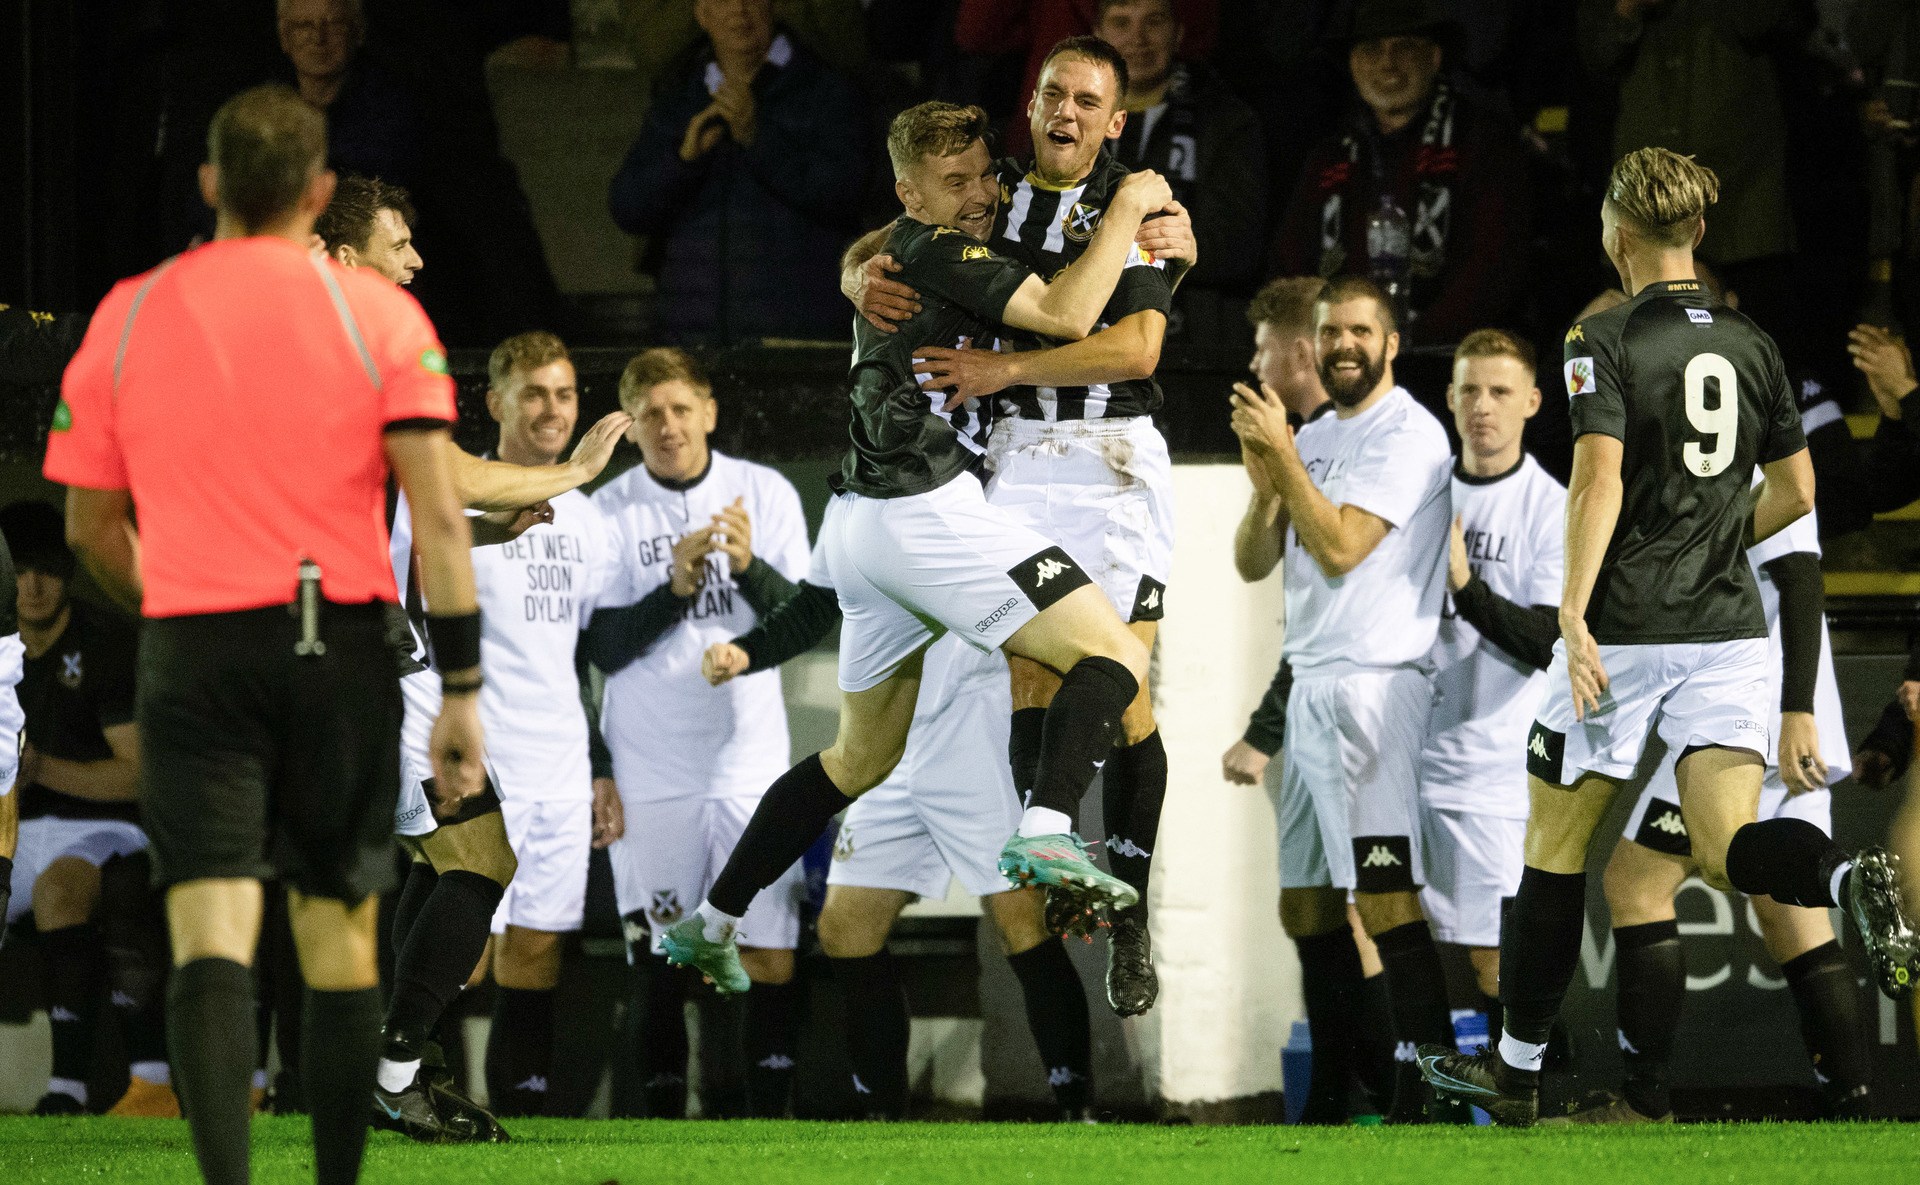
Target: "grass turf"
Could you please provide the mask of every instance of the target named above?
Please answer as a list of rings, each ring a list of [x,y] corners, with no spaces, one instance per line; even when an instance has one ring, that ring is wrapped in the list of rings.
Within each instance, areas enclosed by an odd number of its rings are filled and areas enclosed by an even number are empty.
[[[362,1181],[514,1185],[831,1183],[835,1185],[1025,1185],[1109,1185],[1154,1180],[1194,1185],[1295,1180],[1313,1185],[1525,1181],[1530,1185],[1672,1185],[1908,1181],[1920,1163],[1920,1127],[1894,1124],[1828,1125],[1767,1124],[1512,1131],[1448,1128],[1338,1129],[968,1124],[846,1124],[746,1121],[725,1122],[516,1121],[512,1145],[432,1148],[379,1132],[372,1137]],[[104,1181],[122,1185],[196,1182],[186,1126],[180,1121],[0,1118],[0,1185]],[[305,1119],[260,1117],[253,1126],[255,1180],[265,1185],[311,1181]]]

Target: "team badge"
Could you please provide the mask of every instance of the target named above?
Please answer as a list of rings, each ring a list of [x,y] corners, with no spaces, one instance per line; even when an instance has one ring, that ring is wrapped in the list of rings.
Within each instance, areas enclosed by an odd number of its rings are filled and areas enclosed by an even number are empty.
[[[682,917],[683,911],[675,890],[654,891],[651,896],[651,903],[647,911],[648,916],[656,928],[671,926]]]
[[[1076,242],[1084,242],[1090,239],[1098,229],[1103,215],[1103,210],[1077,201],[1068,211],[1062,222],[1062,231],[1067,238]]]
[[[980,245],[964,246],[962,253],[962,262],[981,260],[989,260],[993,257],[989,247]]]
[[[832,857],[835,862],[845,862],[853,857],[855,850],[855,845],[851,828],[843,825],[835,840]]]
[[[1594,359],[1588,355],[1567,360],[1564,367],[1565,380],[1570,398],[1593,392],[1597,389],[1594,377]]]
[[[77,690],[83,681],[82,652],[75,651],[62,656],[62,667],[59,677],[61,684],[70,690]]]

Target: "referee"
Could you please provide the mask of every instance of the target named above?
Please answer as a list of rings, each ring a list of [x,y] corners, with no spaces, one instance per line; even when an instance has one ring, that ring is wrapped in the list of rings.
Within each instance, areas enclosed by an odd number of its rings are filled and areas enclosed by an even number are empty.
[[[204,1179],[221,1185],[248,1180],[249,1085],[255,1064],[251,963],[267,878],[286,883],[292,929],[308,991],[301,1040],[319,1183],[354,1182],[363,1152],[381,1019],[375,960],[377,893],[389,887],[401,708],[382,605],[396,599],[383,522],[389,468],[411,503],[431,636],[447,695],[431,741],[439,794],[454,801],[480,789],[479,630],[466,527],[448,473],[453,389],[434,329],[412,297],[379,277],[342,268],[307,249],[313,222],[333,193],[324,116],[281,85],[242,92],[214,116],[200,187],[217,212],[216,240],[117,285],[103,301],[65,378],[44,471],[68,487],[68,538],[104,588],[144,613],[136,712],[145,751],[139,792],[159,884],[164,886],[176,968],[167,1000],[176,1079]]]

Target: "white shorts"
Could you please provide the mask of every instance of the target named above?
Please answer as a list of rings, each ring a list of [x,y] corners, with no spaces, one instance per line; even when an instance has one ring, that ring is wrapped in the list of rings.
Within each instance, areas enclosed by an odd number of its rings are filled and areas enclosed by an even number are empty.
[[[988,451],[993,470],[986,498],[1044,537],[1058,542],[1103,589],[1126,621],[1161,620],[1175,542],[1171,464],[1165,439],[1149,416],[1118,419],[1043,421],[1005,418],[994,425]]]
[[[24,649],[20,636],[16,633],[0,637],[0,798],[11,791],[17,776],[22,732],[26,721],[17,695],[17,687],[24,670]]]
[[[1337,675],[1297,678],[1290,693],[1279,803],[1281,887],[1289,888],[1330,886],[1363,892],[1411,891],[1423,882],[1418,771],[1431,704],[1431,681],[1424,672],[1411,668],[1346,670]]]
[[[1668,750],[1639,796],[1622,832],[1627,839],[1655,851],[1682,858],[1691,859],[1691,845],[1680,804],[1675,769],[1679,751]],[[1823,789],[1797,795],[1789,794],[1776,766],[1767,766],[1756,813],[1758,819],[1789,817],[1809,821],[1831,836],[1832,791]]]
[[[623,919],[643,911],[652,931],[652,949],[660,954],[663,931],[691,913],[703,901],[732,852],[759,801],[757,796],[691,797],[662,800],[639,800],[623,797],[625,832],[609,849],[618,907]],[[799,908],[805,894],[805,873],[797,860],[778,880],[755,896],[739,927],[737,937],[740,946],[773,949],[794,949],[799,941]],[[628,930],[630,947],[634,931]]]
[[[493,918],[492,931],[501,934],[509,925],[538,931],[567,932],[581,929],[592,838],[592,803],[586,800],[502,801],[501,811],[510,844],[517,860],[517,869]]]
[[[836,589],[842,616],[838,685],[846,692],[864,691],[886,680],[900,664],[942,632],[952,632],[980,650],[994,650],[1031,619],[1089,579],[1068,553],[987,501],[979,481],[965,474],[928,493],[889,500],[842,493],[822,525],[812,583]]]
[[[1423,809],[1424,867],[1426,882],[1420,901],[1437,940],[1468,946],[1497,948],[1500,944],[1502,902],[1517,892],[1523,868],[1526,820],[1428,806]]]
[[[430,750],[431,732],[442,705],[437,672],[423,671],[403,677],[401,683],[404,710],[401,730],[400,783],[395,812],[395,834],[405,837],[418,837],[432,833],[440,824],[433,812],[429,784],[433,778]],[[483,768],[492,790],[500,784],[491,761],[483,758]]]
[[[1556,642],[1548,676],[1548,695],[1528,738],[1528,773],[1551,784],[1567,786],[1588,772],[1623,781],[1635,774],[1651,730],[1675,753],[1697,746],[1720,746],[1767,754],[1771,710],[1779,695],[1769,680],[1769,642],[1763,637],[1719,642],[1600,646],[1598,651],[1611,684],[1598,709],[1582,721],[1575,720],[1563,642]]]
[[[41,817],[20,821],[11,881],[6,923],[11,923],[31,911],[34,885],[56,860],[71,857],[80,859],[97,868],[112,858],[145,850],[149,843],[143,829],[131,822],[109,819],[73,819]]]
[[[1006,660],[997,652],[980,653],[949,635],[929,648],[918,702],[904,757],[885,781],[856,800],[843,816],[828,875],[828,884],[904,891],[928,898],[944,898],[951,878],[958,878],[969,894],[984,896],[1013,889],[997,869],[1000,850],[1018,825],[1021,809],[1006,757],[1012,713]]]

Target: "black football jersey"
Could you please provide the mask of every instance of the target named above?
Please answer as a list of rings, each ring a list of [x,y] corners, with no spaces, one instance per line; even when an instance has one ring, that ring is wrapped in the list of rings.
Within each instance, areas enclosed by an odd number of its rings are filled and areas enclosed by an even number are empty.
[[[1572,325],[1565,338],[1564,367],[1574,436],[1600,433],[1623,441],[1621,509],[1585,617],[1596,641],[1605,644],[1705,642],[1764,637],[1768,632],[1757,589],[1745,555],[1754,467],[1783,459],[1806,447],[1796,403],[1775,343],[1746,317],[1711,297],[1696,280],[1651,283],[1630,301]]]
[[[997,162],[1002,194],[992,242],[996,249],[1025,262],[1035,273],[1050,279],[1080,258],[1097,229],[1106,209],[1129,170],[1103,148],[1090,174],[1076,185],[1060,188],[1040,180],[1022,163],[1010,157]],[[1018,387],[1000,396],[1002,413],[1039,421],[1148,416],[1160,407],[1163,393],[1155,380],[1151,378],[1069,387]],[[1165,264],[1134,246],[1113,293],[1098,319],[1096,331],[1135,313],[1152,310],[1166,314],[1172,306],[1172,287]],[[1037,335],[1023,335],[1022,348],[1038,348],[1060,344]]]
[[[919,351],[927,347],[992,346],[1003,332],[1000,319],[1010,298],[1034,270],[956,228],[931,226],[903,216],[893,225],[884,249],[901,265],[896,278],[919,292],[921,310],[886,335],[857,317],[854,324],[852,446],[842,470],[846,490],[869,497],[903,497],[931,491],[972,468],[985,453],[986,406],[974,399],[950,411],[944,409],[945,395],[922,388],[912,368]]]
[[[37,657],[26,659],[17,693],[25,718],[25,739],[44,756],[79,762],[106,760],[115,756],[104,730],[134,720],[137,635],[135,627],[83,601],[74,600],[68,625],[53,645]],[[138,804],[131,801],[103,802],[71,796],[33,782],[22,789],[21,817],[112,818],[138,822]]]

